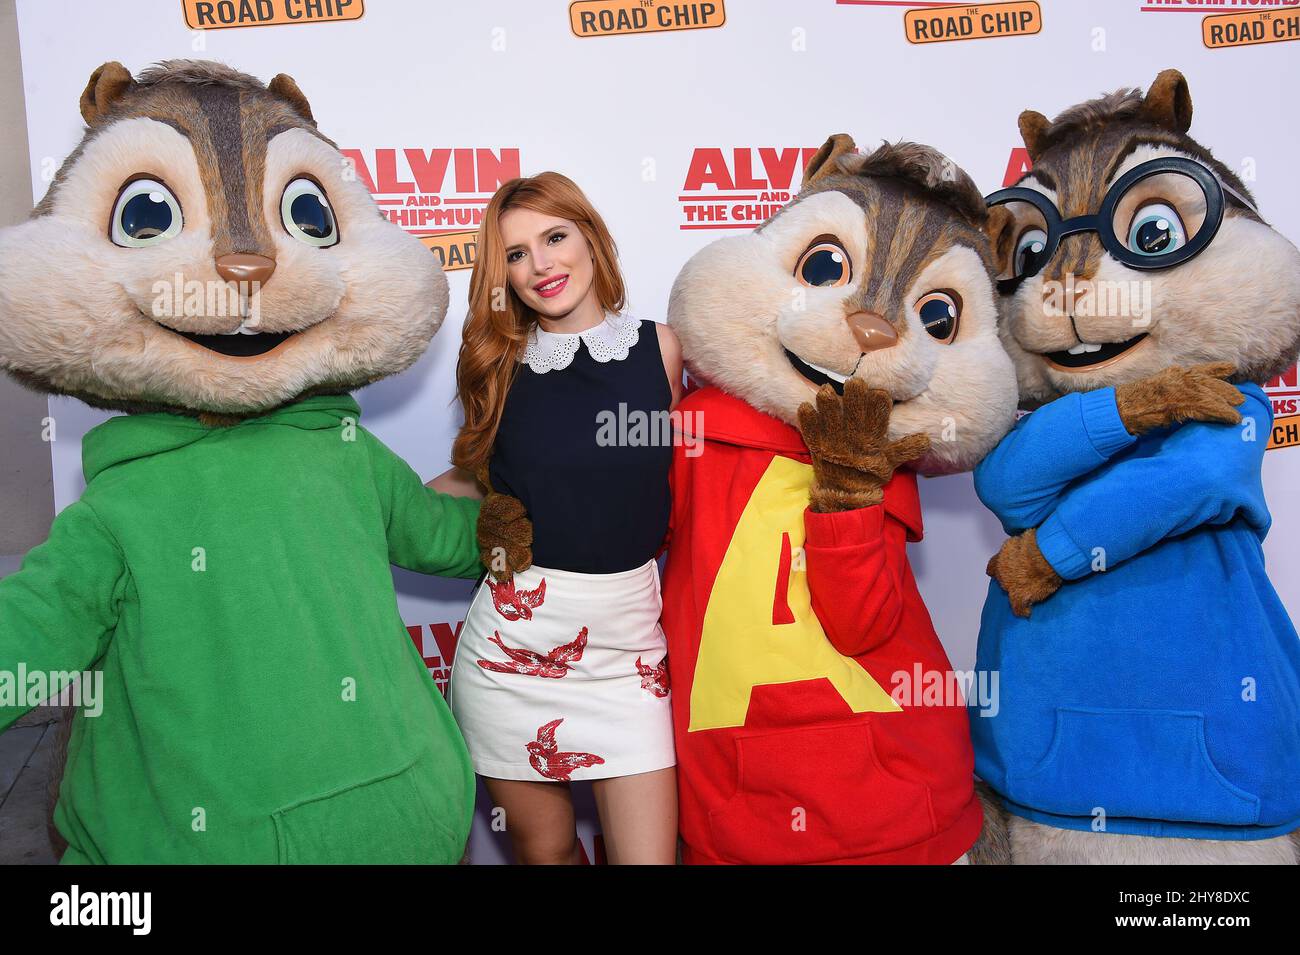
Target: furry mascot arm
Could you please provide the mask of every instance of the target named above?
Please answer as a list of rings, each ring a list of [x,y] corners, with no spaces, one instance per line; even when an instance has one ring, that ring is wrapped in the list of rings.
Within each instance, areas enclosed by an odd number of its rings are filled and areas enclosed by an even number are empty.
[[[684,523],[686,515],[690,514],[691,502],[691,490],[690,469],[692,465],[692,455],[687,453],[691,447],[690,441],[701,442],[705,439],[702,431],[696,432],[689,421],[690,415],[686,415],[674,423],[672,458],[669,473],[669,487],[670,505],[668,525],[656,559],[668,551],[674,534],[674,527]]]
[[[357,429],[367,443],[386,521],[389,559],[392,564],[421,573],[473,579],[478,576],[480,555],[476,531],[481,502],[470,498],[455,497],[426,488],[413,469],[368,432]]]
[[[1133,443],[1139,434],[1191,420],[1235,424],[1240,418],[1234,407],[1244,400],[1240,392],[1225,380],[1236,371],[1230,363],[1213,363],[1187,368],[1171,367],[1149,377],[1117,386],[1063,396],[1022,419],[975,471],[975,488],[980,499],[999,517],[1008,535],[1039,525],[1057,507],[1060,493],[1072,482],[1090,473]]]
[[[805,515],[808,580],[813,608],[837,651],[846,656],[857,656],[889,640],[902,617],[899,562],[905,560],[905,529],[887,516],[883,491],[898,466],[924,453],[930,443],[923,433],[890,442],[888,428],[892,402],[886,392],[870,390],[861,379],[849,379],[841,396],[825,385],[817,396],[816,405],[806,403],[799,410],[800,429],[812,457],[815,478],[810,489],[811,505]]]
[[[906,530],[887,514],[884,504],[830,514],[805,511],[807,576],[812,606],[832,645],[843,656],[858,656],[880,646],[893,636],[902,618],[901,574],[897,563],[905,559]]]
[[[105,654],[117,623],[120,603],[129,583],[129,574],[118,545],[87,503],[79,501],[66,508],[54,521],[48,540],[29,552],[20,571],[0,581],[0,673],[15,674],[21,665],[28,673],[81,672]],[[18,719],[37,701],[24,699],[25,682],[17,682],[8,694],[0,682],[0,731]]]
[[[1007,533],[1013,535],[1038,525],[1056,508],[1060,493],[1073,481],[1090,473],[1136,440],[1121,421],[1113,387],[1063,396],[1021,418],[997,446],[974,470],[974,486],[979,499],[998,517]]]
[[[1227,524],[1243,512],[1262,535],[1268,527],[1259,474],[1271,424],[1271,408],[1256,395],[1246,394],[1240,424],[1202,423],[1187,424],[1170,435],[1157,453],[1119,462],[1105,473],[1059,495],[1056,507],[1040,526],[1008,541],[990,564],[990,572],[1008,591],[1018,615],[1029,616],[1029,604],[1043,600],[1062,583],[1113,567],[1170,537],[1178,536],[1205,524]],[[1041,587],[1048,570],[1058,579],[1046,594],[1026,600],[1025,585]]]

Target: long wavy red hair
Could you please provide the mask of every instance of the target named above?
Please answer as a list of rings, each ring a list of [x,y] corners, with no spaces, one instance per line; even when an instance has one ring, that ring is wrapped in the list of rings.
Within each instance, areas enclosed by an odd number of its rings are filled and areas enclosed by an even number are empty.
[[[457,368],[458,395],[466,419],[452,447],[453,464],[477,476],[489,460],[509,388],[517,371],[519,356],[538,315],[520,300],[510,285],[504,245],[499,228],[500,216],[511,208],[523,208],[573,221],[587,241],[593,255],[593,286],[598,302],[606,312],[621,312],[625,305],[625,289],[614,242],[602,218],[576,183],[560,173],[548,171],[529,177],[514,178],[501,186],[486,206],[477,237],[477,254],[469,286],[469,306]]]

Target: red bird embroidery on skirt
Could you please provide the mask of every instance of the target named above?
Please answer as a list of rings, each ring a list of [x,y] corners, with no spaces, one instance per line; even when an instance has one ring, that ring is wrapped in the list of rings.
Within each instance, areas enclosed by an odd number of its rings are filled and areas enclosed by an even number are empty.
[[[534,590],[515,590],[513,577],[503,583],[497,584],[489,575],[486,579],[490,589],[495,609],[506,620],[532,619],[532,610],[544,602],[546,583],[544,577]]]
[[[649,691],[657,697],[662,698],[669,695],[670,684],[667,666],[667,657],[665,657],[653,668],[643,664],[639,655],[636,661],[636,667],[641,679],[641,689]]]
[[[581,659],[587,640],[588,628],[583,627],[574,641],[557,647],[545,654],[525,649],[506,646],[497,630],[488,640],[500,647],[510,659],[510,662],[497,662],[480,659],[476,662],[480,667],[494,672],[511,673],[557,679],[565,676],[571,670],[570,663]]]
[[[549,779],[561,781],[570,781],[570,774],[576,770],[602,764],[606,761],[596,754],[577,752],[559,752],[556,737],[556,729],[565,719],[559,718],[545,724],[539,728],[536,741],[526,743],[531,766],[541,775]]]

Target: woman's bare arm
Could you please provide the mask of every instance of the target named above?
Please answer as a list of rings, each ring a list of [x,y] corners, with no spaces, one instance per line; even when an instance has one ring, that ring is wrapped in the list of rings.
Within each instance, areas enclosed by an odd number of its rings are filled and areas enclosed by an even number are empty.
[[[479,486],[473,475],[457,467],[453,467],[427,482],[425,486],[437,491],[459,497],[467,497],[481,500],[484,496],[483,490]]]
[[[682,375],[683,365],[680,344],[673,330],[666,323],[655,323],[662,358],[666,375],[672,391],[672,398],[670,410],[681,400],[683,390]]]

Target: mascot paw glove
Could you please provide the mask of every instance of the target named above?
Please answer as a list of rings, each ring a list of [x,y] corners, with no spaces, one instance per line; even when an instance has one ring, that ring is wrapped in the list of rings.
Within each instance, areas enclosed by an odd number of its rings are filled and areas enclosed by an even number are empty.
[[[912,434],[892,442],[888,440],[888,428],[893,402],[888,392],[869,388],[863,380],[852,378],[845,383],[843,396],[838,395],[830,385],[823,385],[816,397],[816,404],[807,401],[799,409],[800,430],[812,457],[814,481],[810,492],[812,511],[824,513],[856,509],[881,503],[884,487],[897,467],[926,453],[930,445],[928,436],[922,433]]]
[[[531,546],[533,537],[532,524],[521,501],[511,496],[489,491],[484,500],[478,517],[477,534],[481,561],[492,577],[499,582],[509,579],[513,573],[525,570],[532,564]]]
[[[1122,422],[1131,434],[1138,435],[1154,429],[1190,420],[1234,424],[1240,422],[1240,413],[1234,408],[1245,400],[1244,395],[1226,380],[1236,371],[1232,363],[1220,362],[1185,368],[1176,366],[1167,368],[1154,375],[1116,387],[1116,402]]]
[[[1036,530],[1030,529],[1019,535],[1008,539],[988,563],[987,574],[997,580],[1007,593],[1014,615],[1029,618],[1032,605],[1044,601],[1059,589],[1063,581],[1044,557],[1036,541]]]

